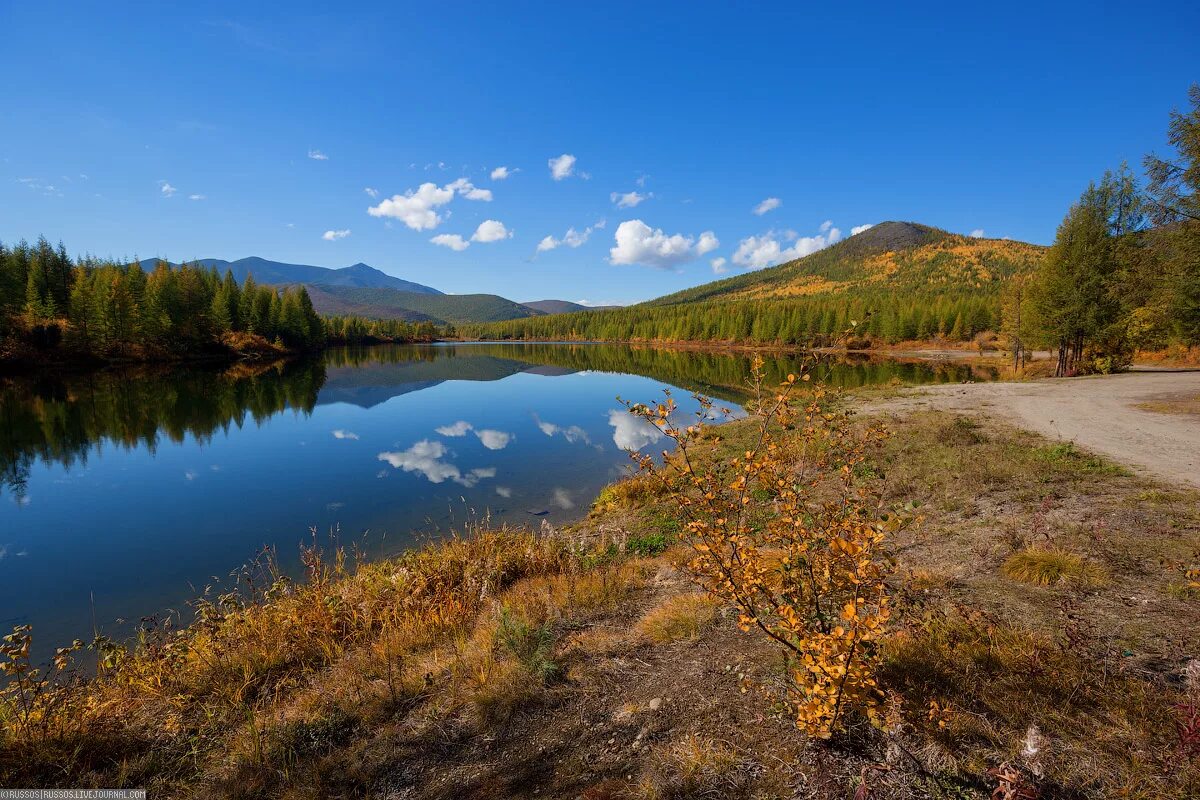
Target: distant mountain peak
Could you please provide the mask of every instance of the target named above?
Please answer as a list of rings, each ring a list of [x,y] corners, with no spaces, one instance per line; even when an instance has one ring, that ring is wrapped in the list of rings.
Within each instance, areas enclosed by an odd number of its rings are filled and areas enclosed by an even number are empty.
[[[257,283],[273,285],[296,284],[339,286],[362,288],[386,288],[421,294],[441,295],[441,291],[425,285],[395,277],[362,262],[343,268],[330,268],[273,261],[257,256],[249,256],[232,262],[216,259],[201,259],[187,262],[217,268],[219,272],[231,271],[235,279],[240,283],[244,282],[247,276],[252,275]],[[145,271],[152,271],[161,259],[147,259],[139,263]]]

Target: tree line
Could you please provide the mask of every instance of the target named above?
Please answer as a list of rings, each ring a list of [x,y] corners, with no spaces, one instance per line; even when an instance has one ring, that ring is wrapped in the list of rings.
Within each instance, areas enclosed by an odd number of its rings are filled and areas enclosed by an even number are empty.
[[[839,293],[747,300],[696,300],[665,305],[659,301],[624,308],[528,318],[459,328],[464,336],[501,339],[656,342],[706,341],[754,345],[821,346],[837,342],[859,343],[934,340],[950,343],[997,341],[1013,353],[1015,366],[1021,367],[1029,349],[1049,348],[1055,355],[1057,375],[1116,370],[1128,365],[1134,351],[1200,347],[1200,116],[1200,85],[1189,91],[1190,111],[1171,113],[1167,139],[1175,155],[1169,159],[1151,155],[1145,158],[1145,186],[1124,166],[1089,186],[1064,219],[1054,242],[1038,265],[996,282],[934,286],[855,287]],[[704,297],[702,290],[680,293],[681,297]]]
[[[319,316],[304,286],[275,287],[256,284],[251,275],[240,286],[229,270],[222,276],[214,269],[192,264],[173,267],[162,261],[148,274],[138,263],[122,264],[86,258],[72,260],[61,243],[55,248],[43,236],[34,245],[23,241],[9,247],[0,242],[0,360],[43,357],[144,360],[226,352],[313,350],[327,345],[377,341],[430,341],[441,333],[432,323],[410,323],[398,320],[372,320],[354,316]]]
[[[1150,153],[1144,161],[1148,180],[1143,187],[1126,164],[1089,185],[1065,216],[1044,261],[1033,275],[1010,282],[1003,299],[1004,332],[1019,354],[1028,342],[1053,349],[1057,375],[1112,371],[1127,366],[1136,350],[1158,350],[1174,345],[1189,348],[1200,347],[1200,85],[1193,85],[1189,91],[1190,111],[1171,113],[1167,140],[1176,154],[1169,160]]]

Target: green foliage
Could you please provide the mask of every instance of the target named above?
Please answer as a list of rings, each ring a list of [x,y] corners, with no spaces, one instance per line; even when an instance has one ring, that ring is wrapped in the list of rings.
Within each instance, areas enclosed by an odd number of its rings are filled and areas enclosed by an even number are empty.
[[[31,246],[23,240],[11,248],[0,244],[0,350],[59,350],[62,358],[139,360],[176,357],[250,349],[269,350],[272,343],[292,351],[312,350],[328,344],[394,341],[431,341],[443,332],[430,321],[373,320],[357,316],[323,318],[316,312],[307,288],[301,285],[276,288],[257,284],[250,275],[240,287],[229,270],[222,277],[213,269],[191,264],[174,267],[162,261],[148,274],[137,264],[121,264],[88,259],[72,262],[61,244],[56,250],[43,238]]]
[[[535,625],[507,608],[501,608],[496,638],[501,647],[516,658],[529,673],[543,681],[550,679],[558,671],[558,667],[550,658],[554,642],[549,624]]]
[[[828,345],[852,331],[855,338],[890,342],[939,338],[963,343],[999,324],[999,291],[1008,277],[1032,271],[1042,250],[1036,246],[1013,242],[977,240],[910,223],[886,223],[796,261],[718,281],[631,307],[516,319],[485,325],[463,325],[463,335],[501,339],[640,341],[707,341],[775,345]]]

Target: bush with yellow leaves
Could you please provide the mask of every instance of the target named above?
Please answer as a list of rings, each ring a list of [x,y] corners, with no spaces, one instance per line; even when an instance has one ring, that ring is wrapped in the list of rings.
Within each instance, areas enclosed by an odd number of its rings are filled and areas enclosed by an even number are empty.
[[[834,397],[809,374],[789,375],[778,388],[765,387],[759,358],[753,367],[753,400],[746,408],[758,420],[751,449],[727,459],[700,458],[706,423],[719,416],[708,398],[696,394],[700,407],[693,424],[681,424],[671,392],[657,405],[630,404],[627,408],[675,442],[675,449],[660,462],[646,454],[635,454],[643,475],[659,480],[685,519],[685,537],[695,553],[689,567],[700,585],[718,598],[739,608],[741,629],[758,631],[783,648],[788,664],[787,699],[798,726],[815,737],[826,738],[841,727],[852,710],[875,720],[880,696],[874,675],[877,646],[890,614],[886,577],[892,564],[884,548],[885,538],[902,526],[902,517],[882,512],[879,488],[862,466],[869,449],[888,435],[881,427],[852,425],[847,412],[834,409]]]

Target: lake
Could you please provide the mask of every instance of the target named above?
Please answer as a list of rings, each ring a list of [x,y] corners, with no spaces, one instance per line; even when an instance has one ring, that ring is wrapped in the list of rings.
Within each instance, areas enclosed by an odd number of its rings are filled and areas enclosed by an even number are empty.
[[[623,448],[661,448],[661,434],[627,414],[616,398],[652,403],[670,386],[684,411],[696,409],[689,392],[703,391],[736,411],[751,367],[748,354],[685,351],[596,344],[444,344],[330,350],[317,358],[275,365],[160,367],[0,379],[0,628],[31,622],[39,655],[75,637],[90,640],[94,628],[122,637],[144,616],[187,610],[186,601],[255,557],[265,547],[274,547],[285,570],[297,570],[300,543],[340,529],[340,542],[360,544],[371,557],[394,553],[483,517],[515,524],[560,524],[583,515],[602,487],[625,474],[631,462]],[[821,368],[828,383],[849,387],[895,381],[918,383],[989,379],[995,375],[950,362],[840,361]],[[795,356],[767,355],[764,369],[773,380],[800,368]]]

